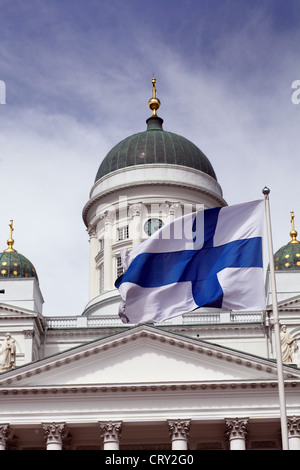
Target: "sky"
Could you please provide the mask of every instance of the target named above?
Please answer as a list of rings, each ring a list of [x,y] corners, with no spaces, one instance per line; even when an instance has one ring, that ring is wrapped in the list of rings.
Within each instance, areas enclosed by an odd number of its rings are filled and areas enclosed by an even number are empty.
[[[81,315],[88,301],[89,245],[87,231],[82,219],[82,210],[88,199],[100,163],[113,146],[128,136],[146,129],[145,120],[150,116],[147,104],[152,94],[151,80],[154,73],[157,80],[157,95],[161,102],[159,114],[164,120],[164,129],[184,136],[198,146],[211,161],[228,205],[262,198],[262,189],[269,186],[274,252],[290,240],[290,211],[295,211],[295,224],[300,236],[300,132],[300,54],[300,0],[99,0],[0,0],[0,156],[1,180],[0,251],[6,250],[10,219],[14,220],[14,248],[29,259],[36,268],[45,302],[43,312],[45,316]]]

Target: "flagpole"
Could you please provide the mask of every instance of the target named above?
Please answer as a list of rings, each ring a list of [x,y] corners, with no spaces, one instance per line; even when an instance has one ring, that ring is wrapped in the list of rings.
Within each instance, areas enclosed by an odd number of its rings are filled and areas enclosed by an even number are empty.
[[[278,385],[280,407],[281,427],[282,447],[284,451],[289,449],[288,441],[287,424],[286,404],[284,385],[284,380],[282,359],[280,335],[280,328],[278,312],[277,295],[275,273],[274,265],[273,248],[270,211],[269,196],[270,191],[266,186],[262,191],[265,198],[266,220],[268,241],[270,274],[272,296],[274,329],[275,335],[275,341],[277,365]]]

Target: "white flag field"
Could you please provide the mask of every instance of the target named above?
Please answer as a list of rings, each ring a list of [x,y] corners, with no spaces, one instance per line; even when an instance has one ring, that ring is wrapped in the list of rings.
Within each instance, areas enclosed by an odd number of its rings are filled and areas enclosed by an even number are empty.
[[[192,213],[176,219],[156,232],[150,237],[128,253],[121,252],[124,274],[116,280],[115,285],[118,289],[122,299],[119,309],[119,315],[124,323],[160,323],[166,320],[192,311],[200,307],[210,307],[234,310],[265,310],[265,300],[262,247],[262,240],[264,216],[264,200],[259,200],[241,204],[223,207],[218,207]]]

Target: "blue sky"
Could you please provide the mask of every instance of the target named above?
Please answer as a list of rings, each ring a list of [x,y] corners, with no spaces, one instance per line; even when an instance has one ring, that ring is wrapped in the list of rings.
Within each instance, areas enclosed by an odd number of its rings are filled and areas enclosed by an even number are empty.
[[[294,209],[296,226],[300,232],[299,149],[300,105],[292,104],[292,82],[300,79],[300,0],[126,0],[28,0],[0,0],[0,79],[6,84],[6,105],[0,105],[0,154],[2,194],[0,225],[0,247],[5,250],[9,220],[14,219],[15,248],[31,260],[37,269],[45,302],[44,315],[80,315],[88,300],[88,239],[81,215],[100,163],[112,146],[129,135],[145,129],[145,121],[150,114],[146,104],[151,96],[151,80],[153,72],[157,78],[157,92],[162,104],[159,115],[164,119],[164,129],[183,135],[194,142],[208,157],[213,165],[227,202],[233,204],[259,198],[264,185],[270,186],[273,233],[275,250],[289,241],[290,211]]]

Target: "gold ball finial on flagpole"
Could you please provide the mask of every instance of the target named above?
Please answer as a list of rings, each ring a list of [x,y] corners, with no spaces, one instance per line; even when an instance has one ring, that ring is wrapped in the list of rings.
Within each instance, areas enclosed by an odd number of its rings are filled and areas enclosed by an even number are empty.
[[[152,80],[152,98],[148,101],[148,105],[149,107],[152,111],[152,116],[157,116],[157,111],[160,107],[161,104],[159,99],[156,96],[156,78],[153,77]]]
[[[300,243],[296,238],[298,234],[296,230],[295,229],[294,220],[295,216],[293,211],[291,211],[291,221],[292,229],[290,233],[290,235],[292,239],[289,243],[289,244],[293,244]]]

